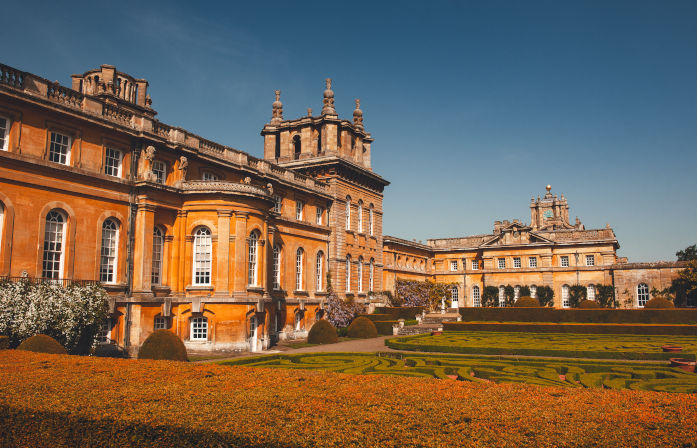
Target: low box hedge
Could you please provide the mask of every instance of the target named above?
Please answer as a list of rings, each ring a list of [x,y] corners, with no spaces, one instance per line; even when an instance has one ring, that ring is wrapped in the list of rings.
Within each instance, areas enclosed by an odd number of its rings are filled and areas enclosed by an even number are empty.
[[[638,324],[686,324],[697,325],[697,308],[671,309],[567,309],[543,308],[505,308],[483,307],[460,308],[463,321],[471,321],[478,322],[487,321],[510,322],[543,322],[566,323],[615,323]]]
[[[379,321],[396,320],[391,314],[379,313],[380,314],[376,313],[372,314],[361,314],[356,317],[365,317],[369,319],[374,322]]]
[[[633,334],[656,335],[697,335],[697,325],[672,325],[650,324],[593,324],[571,323],[525,322],[520,323],[510,322],[446,322],[442,324],[445,331],[486,331],[509,332],[556,333],[603,334]]]
[[[418,315],[422,313],[425,307],[375,307],[375,314],[386,314],[390,315],[392,319],[396,320],[401,319],[413,320]]]

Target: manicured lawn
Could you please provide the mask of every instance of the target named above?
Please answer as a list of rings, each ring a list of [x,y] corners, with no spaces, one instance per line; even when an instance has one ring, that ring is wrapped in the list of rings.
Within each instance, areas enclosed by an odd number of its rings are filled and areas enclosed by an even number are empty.
[[[435,352],[474,354],[524,355],[584,358],[661,360],[673,357],[682,357],[694,360],[697,352],[697,336],[626,335],[548,333],[497,332],[447,332],[433,336],[429,334],[392,338],[386,341],[386,345],[393,349]],[[679,353],[664,353],[661,348],[665,345],[677,345],[682,347],[683,351]]]
[[[697,393],[697,374],[685,372],[677,368],[671,368],[661,364],[599,361],[563,361],[557,360],[504,358],[500,359],[455,355],[422,355],[390,352],[373,354],[347,353],[319,353],[284,355],[272,355],[221,362],[221,364],[231,366],[250,366],[283,369],[317,370],[368,375],[389,375],[460,380],[470,382],[514,382],[559,387],[626,389],[689,393]]]
[[[665,447],[693,447],[697,436],[697,397],[693,394],[668,394],[655,392],[531,386],[526,384],[449,381],[381,375],[348,375],[329,372],[195,364],[161,361],[94,358],[0,350],[0,446],[15,447],[287,447],[448,447],[578,447],[601,446]]]

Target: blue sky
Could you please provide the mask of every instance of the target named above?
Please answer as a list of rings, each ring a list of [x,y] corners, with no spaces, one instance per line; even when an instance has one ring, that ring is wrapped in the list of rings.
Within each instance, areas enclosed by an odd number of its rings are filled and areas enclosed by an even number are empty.
[[[161,120],[261,157],[262,151],[261,127],[270,119],[274,88],[282,90],[285,118],[303,116],[309,106],[319,113],[325,77],[333,77],[337,112],[350,119],[354,98],[360,98],[367,130],[373,134],[373,169],[393,183],[385,191],[383,233],[416,240],[491,232],[494,220],[519,218],[529,222],[529,198],[543,194],[547,182],[569,199],[571,219],[578,215],[588,229],[612,224],[622,247],[618,253],[635,261],[674,259],[674,252],[697,241],[697,1],[554,1],[408,2],[220,2],[114,3],[101,10],[94,2],[8,2],[0,19],[0,36],[5,43],[0,62],[69,85],[71,75],[108,63],[133,76],[149,79],[153,104]]]

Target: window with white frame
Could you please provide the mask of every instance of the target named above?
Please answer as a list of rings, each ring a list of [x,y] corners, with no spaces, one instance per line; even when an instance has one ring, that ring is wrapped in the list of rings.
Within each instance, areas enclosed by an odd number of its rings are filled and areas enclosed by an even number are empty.
[[[281,283],[280,279],[281,259],[281,249],[279,245],[274,245],[273,250],[273,274],[272,287],[276,290],[280,289]]]
[[[162,330],[167,329],[167,318],[166,318],[162,316],[156,316],[154,319],[154,330]]]
[[[164,244],[164,234],[159,227],[155,227],[153,234],[152,268],[151,283],[154,285],[160,285],[162,281],[161,275],[162,271],[163,252]]]
[[[481,307],[481,297],[480,290],[479,286],[476,285],[472,287],[472,291],[473,305],[475,307]]]
[[[370,291],[374,291],[374,259],[372,258],[370,259],[369,272],[369,289]]]
[[[190,340],[195,341],[204,341],[208,339],[208,321],[206,317],[193,317],[191,321]]]
[[[58,279],[62,277],[64,261],[64,247],[66,218],[62,213],[56,210],[51,210],[46,217],[44,238],[42,270],[42,277],[52,279]]]
[[[302,248],[298,248],[296,252],[296,284],[295,289],[299,291],[304,290],[304,271],[303,267],[304,263],[304,251]]]
[[[219,180],[219,176],[209,171],[203,171],[202,174],[202,180],[205,181],[217,181]]]
[[[107,344],[111,343],[111,335],[113,324],[112,318],[108,318],[100,324],[99,329],[96,336],[96,339],[99,344]]]
[[[479,268],[479,260],[472,260],[471,263],[471,269],[474,270],[478,270]]]
[[[536,285],[531,285],[530,288],[530,295],[532,298],[536,298],[537,289]]]
[[[585,260],[586,258],[586,266],[594,266],[595,264],[595,256],[593,255],[586,255]]]
[[[369,235],[373,236],[374,234],[374,208],[373,204],[370,204],[369,209],[369,225],[368,223],[369,229]]]
[[[323,291],[324,289],[323,281],[324,273],[324,255],[322,251],[319,251],[316,256],[315,285],[317,291]]]
[[[500,287],[499,285],[499,293],[498,295],[499,307],[505,307],[505,287],[501,285]]]
[[[70,152],[71,140],[69,136],[61,134],[57,132],[51,132],[49,152],[49,161],[66,165],[70,164]]]
[[[357,229],[359,233],[363,233],[363,201],[359,199],[357,206],[357,218],[358,222],[357,225]]]
[[[586,298],[589,300],[595,300],[595,289],[594,285],[588,285],[587,287],[587,291]]]
[[[506,262],[505,258],[498,258],[498,268],[501,269],[505,269],[506,267]]]
[[[564,308],[569,308],[570,305],[569,300],[569,286],[567,285],[563,285],[561,290],[562,306]]]
[[[122,159],[122,152],[119,150],[106,147],[105,154],[104,173],[111,176],[117,177],[121,177]]]
[[[212,240],[211,231],[205,227],[199,227],[194,233],[194,244],[193,285],[210,285],[212,273]]]
[[[361,255],[358,259],[357,272],[357,280],[358,292],[362,292],[363,290],[363,258]]]
[[[8,151],[9,142],[9,133],[11,121],[6,117],[0,115],[0,150]]]
[[[280,195],[276,194],[273,197],[274,202],[274,206],[273,208],[274,212],[279,213],[281,213],[282,207],[282,198]]]
[[[569,267],[569,257],[567,256],[561,256],[560,259],[560,266],[563,267]]]
[[[166,176],[166,167],[165,162],[159,160],[154,160],[152,166],[152,170],[156,178],[156,183],[165,184]]]
[[[316,224],[319,225],[323,225],[323,218],[324,208],[320,206],[317,206],[316,209]]]
[[[102,229],[101,257],[100,262],[100,282],[107,283],[116,283],[117,254],[118,244],[118,234],[119,226],[115,219],[109,218],[103,222]]]
[[[298,310],[295,314],[294,321],[294,327],[295,331],[300,331],[302,328],[302,312]]]
[[[637,287],[637,302],[639,307],[644,307],[647,302],[648,302],[649,298],[649,288],[647,284],[645,283],[640,283]]]
[[[514,299],[517,300],[520,296],[520,286],[518,285],[517,284],[514,288]]]
[[[457,286],[453,286],[451,289],[451,300],[453,301],[457,301],[459,297],[459,291]]]
[[[521,258],[519,257],[514,257],[513,260],[513,267],[516,268],[521,268]]]
[[[345,273],[346,285],[345,289],[347,293],[351,291],[351,259],[350,255],[347,255],[345,265]]]
[[[250,233],[248,240],[248,286],[258,286],[258,259],[259,233],[255,230]]]
[[[295,215],[296,220],[303,220],[303,213],[304,203],[302,200],[296,199],[296,217]]]
[[[458,264],[457,260],[451,260],[450,263],[450,271],[457,271],[458,269]]]
[[[345,210],[346,222],[345,224],[346,230],[350,230],[351,226],[351,197],[347,195],[346,199]]]
[[[529,267],[532,268],[537,268],[537,257],[529,257],[528,262],[529,260]]]

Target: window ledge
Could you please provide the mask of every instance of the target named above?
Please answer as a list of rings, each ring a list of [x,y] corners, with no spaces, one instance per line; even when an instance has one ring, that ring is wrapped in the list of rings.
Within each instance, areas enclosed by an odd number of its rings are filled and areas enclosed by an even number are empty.
[[[214,287],[213,285],[189,285],[185,288],[186,290],[187,291],[213,291]]]
[[[316,296],[327,296],[329,294],[328,292],[323,290],[324,291],[315,291],[314,294]]]
[[[307,296],[309,295],[308,291],[304,290],[294,290],[293,293],[295,295],[300,295]]]
[[[101,283],[105,290],[109,292],[120,292],[125,291],[127,286],[126,284],[118,283]]]
[[[259,286],[247,286],[246,290],[249,292],[252,292],[263,293],[265,289]],[[281,291],[279,290],[274,290],[277,291]]]

